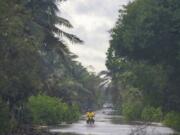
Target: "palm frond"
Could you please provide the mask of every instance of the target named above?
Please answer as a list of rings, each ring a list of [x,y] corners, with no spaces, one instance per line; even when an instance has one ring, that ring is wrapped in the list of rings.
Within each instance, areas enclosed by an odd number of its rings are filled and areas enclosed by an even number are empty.
[[[61,17],[57,17],[57,19],[56,23],[60,25],[62,25],[69,28],[73,28],[73,27],[69,21]]]
[[[110,77],[111,76],[111,72],[107,71],[102,71],[97,75],[99,76],[103,76]]]
[[[70,34],[56,27],[54,27],[53,30],[55,33],[62,37],[64,36],[66,38],[70,41],[74,43],[83,43],[83,41],[76,36],[72,34]]]

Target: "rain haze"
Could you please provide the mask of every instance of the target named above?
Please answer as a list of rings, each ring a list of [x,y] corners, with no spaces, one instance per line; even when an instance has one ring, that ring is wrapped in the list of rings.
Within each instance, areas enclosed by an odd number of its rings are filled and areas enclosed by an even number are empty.
[[[96,73],[106,69],[105,63],[106,59],[106,53],[109,46],[109,43],[110,35],[108,31],[114,26],[118,16],[118,10],[123,7],[122,6],[127,4],[130,0],[68,0],[68,1],[61,3],[60,7],[61,11],[60,15],[64,17],[70,21],[74,27],[73,29],[67,31],[76,35],[85,42],[84,43],[83,45],[77,45],[71,44],[69,47],[72,52],[79,56],[78,61],[79,61],[86,67],[90,70],[96,72]]]

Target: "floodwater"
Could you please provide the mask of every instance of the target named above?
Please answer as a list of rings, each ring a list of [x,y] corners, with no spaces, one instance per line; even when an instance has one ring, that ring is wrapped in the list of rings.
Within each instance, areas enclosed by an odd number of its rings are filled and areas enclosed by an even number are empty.
[[[51,132],[55,133],[59,133],[59,135],[175,135],[174,131],[171,129],[167,127],[162,126],[161,124],[149,125],[145,125],[134,123],[124,123],[121,118],[123,117],[119,116],[109,115],[103,113],[103,110],[96,112],[95,123],[94,125],[87,125],[85,120],[83,117],[79,122],[72,124],[66,125],[62,125],[58,127],[51,128],[50,131]]]

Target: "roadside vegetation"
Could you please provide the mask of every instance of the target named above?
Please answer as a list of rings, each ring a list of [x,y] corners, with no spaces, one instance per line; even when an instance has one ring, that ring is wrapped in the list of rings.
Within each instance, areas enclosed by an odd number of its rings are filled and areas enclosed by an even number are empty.
[[[100,85],[101,79],[93,73],[87,71],[80,63],[76,61],[77,56],[69,51],[65,38],[75,44],[77,43],[81,44],[84,42],[74,35],[63,31],[62,27],[71,28],[73,27],[69,21],[59,16],[60,11],[59,6],[65,0],[0,0],[0,78],[0,134],[23,134],[21,132],[25,126],[30,128],[30,133],[33,126],[40,125],[59,124],[64,121],[70,123],[78,120],[80,113],[87,109],[87,107],[97,108],[100,104],[99,97],[101,96]]]
[[[62,102],[59,98],[51,97],[44,95],[36,95],[38,96],[33,96],[29,98],[27,105],[27,111],[29,112],[27,117],[29,117],[33,124],[44,125],[51,125],[60,124],[63,122],[71,122],[76,121],[79,119],[80,115],[80,111],[77,105],[69,105],[66,103]],[[24,114],[25,116],[27,115],[25,114]]]
[[[180,130],[179,124],[180,118],[180,67],[180,29],[180,0],[135,0],[131,2],[121,10],[119,10],[119,17],[114,28],[111,31],[110,47],[107,54],[107,60],[106,64],[109,70],[108,75],[112,76],[112,81],[109,86],[111,90],[113,101],[120,113],[124,115],[127,120],[139,120],[157,122],[162,122],[166,125],[174,128]]]

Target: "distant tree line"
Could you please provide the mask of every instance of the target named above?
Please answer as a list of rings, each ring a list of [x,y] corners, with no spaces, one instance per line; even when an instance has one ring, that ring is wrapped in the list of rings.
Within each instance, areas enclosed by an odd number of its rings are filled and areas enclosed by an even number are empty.
[[[107,53],[107,60],[106,64],[109,70],[109,74],[112,76],[112,81],[110,85],[114,103],[119,109],[121,113],[125,115],[126,119],[131,120],[135,120],[139,119],[151,121],[164,121],[164,123],[177,129],[180,129],[180,63],[180,0],[135,0],[119,11],[119,17],[114,28],[112,29],[111,34],[110,47]]]

